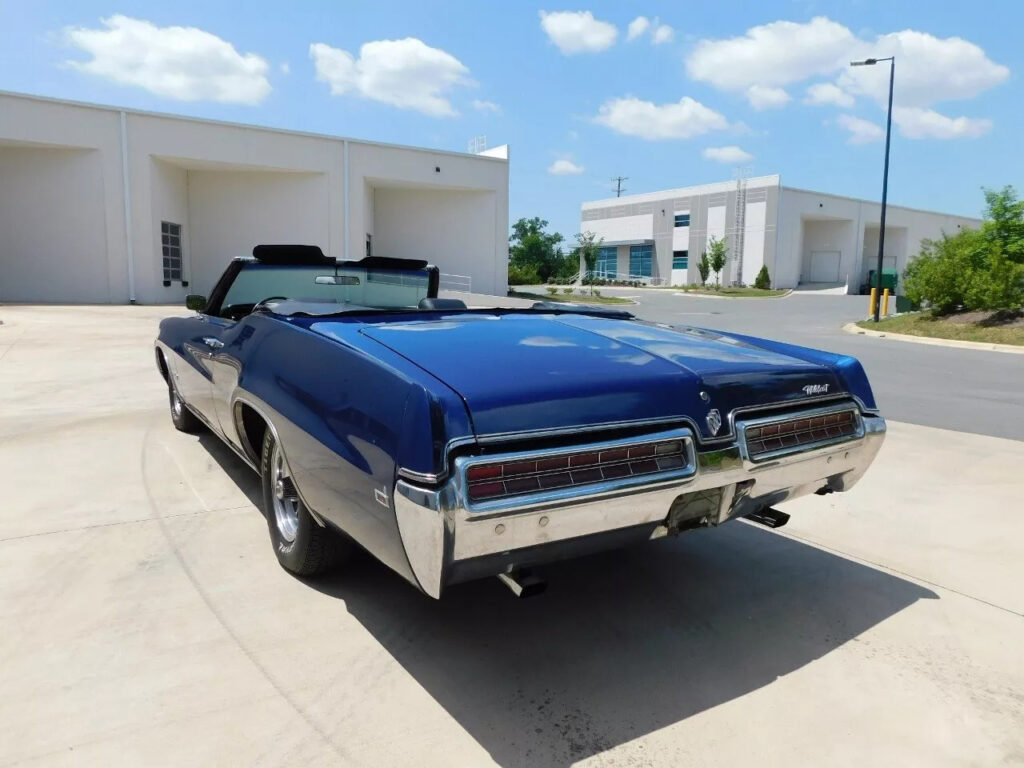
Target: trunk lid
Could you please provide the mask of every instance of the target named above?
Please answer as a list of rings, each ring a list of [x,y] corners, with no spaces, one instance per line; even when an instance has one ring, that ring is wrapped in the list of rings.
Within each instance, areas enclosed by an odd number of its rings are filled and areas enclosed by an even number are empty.
[[[477,435],[485,435],[594,426],[651,419],[688,418],[695,422],[705,439],[730,433],[727,423],[713,436],[705,420],[710,409],[717,408],[724,420],[732,408],[808,398],[809,392],[833,394],[840,390],[840,382],[830,368],[763,349],[745,342],[700,331],[679,331],[640,322],[579,315],[508,314],[504,315],[460,315],[424,321],[382,323],[363,327],[361,333],[405,357],[454,389],[466,401]],[[707,403],[699,397],[702,390],[710,396]]]

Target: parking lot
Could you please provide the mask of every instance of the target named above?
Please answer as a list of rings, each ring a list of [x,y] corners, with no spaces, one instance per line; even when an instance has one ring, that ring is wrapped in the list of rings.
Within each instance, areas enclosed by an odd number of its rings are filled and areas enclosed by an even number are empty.
[[[303,582],[277,566],[258,507],[258,478],[213,437],[175,432],[151,349],[159,317],[182,310],[154,307],[0,307],[0,457],[7,500],[0,509],[0,764],[460,766],[678,765],[1007,765],[1024,763],[1024,398],[1022,356],[910,344],[843,334],[838,326],[864,312],[859,298],[798,296],[777,300],[704,299],[647,290],[634,310],[643,317],[762,335],[857,355],[863,359],[891,429],[877,462],[853,492],[786,503],[793,520],[778,532],[743,522],[545,568],[549,590],[539,598],[518,602],[496,579],[461,585],[433,602],[365,554],[331,578]]]

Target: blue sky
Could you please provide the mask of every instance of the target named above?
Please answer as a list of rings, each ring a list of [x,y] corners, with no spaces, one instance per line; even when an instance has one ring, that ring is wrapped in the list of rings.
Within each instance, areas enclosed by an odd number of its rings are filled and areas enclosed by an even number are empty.
[[[1020,75],[1024,62],[1018,31],[1024,26],[1024,2],[950,3],[851,2],[611,3],[533,5],[523,2],[335,2],[167,3],[67,1],[34,3],[0,1],[0,89],[464,152],[471,137],[486,133],[490,145],[512,145],[510,218],[539,215],[568,237],[577,230],[580,201],[612,196],[610,177],[624,175],[629,193],[729,179],[739,163],[754,175],[780,173],[785,184],[874,199],[880,194],[885,76],[882,66],[851,71],[842,64],[854,56],[897,54],[896,106],[890,182],[891,202],[970,215],[980,213],[982,186],[1022,185],[1024,114]]]

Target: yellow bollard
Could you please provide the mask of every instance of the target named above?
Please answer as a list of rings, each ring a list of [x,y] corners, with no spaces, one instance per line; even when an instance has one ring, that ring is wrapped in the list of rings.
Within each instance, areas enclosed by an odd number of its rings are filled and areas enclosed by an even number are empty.
[[[878,288],[871,288],[869,308],[869,317],[873,317],[874,315],[878,297]]]
[[[888,309],[890,294],[890,290],[886,287],[883,292],[881,316],[888,316]]]

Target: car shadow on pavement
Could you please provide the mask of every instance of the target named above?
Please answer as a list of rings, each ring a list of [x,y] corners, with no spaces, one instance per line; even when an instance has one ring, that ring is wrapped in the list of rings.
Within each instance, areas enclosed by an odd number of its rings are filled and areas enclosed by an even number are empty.
[[[233,452],[220,438],[208,431],[204,430],[198,434],[198,442],[217,463],[226,474],[244,494],[250,503],[261,511],[263,503],[260,477]]]
[[[452,587],[439,602],[426,597],[364,553],[357,556],[336,576],[308,581],[312,587],[344,601],[346,607],[430,695],[502,766],[567,766],[761,688],[831,652],[920,599],[938,599],[935,593],[898,577],[746,523],[737,523],[554,565],[542,570],[550,585],[545,594],[520,602],[494,578]],[[395,728],[401,731],[401,718],[416,715],[396,712]]]

